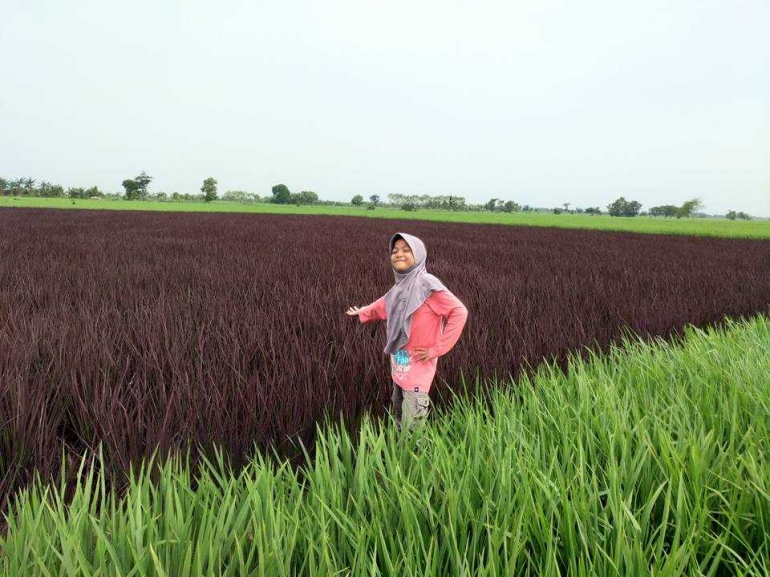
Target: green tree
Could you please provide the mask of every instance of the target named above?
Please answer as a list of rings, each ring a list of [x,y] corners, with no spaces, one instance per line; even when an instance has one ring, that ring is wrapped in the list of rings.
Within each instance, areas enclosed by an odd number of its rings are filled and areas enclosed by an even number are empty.
[[[497,207],[498,199],[496,198],[491,198],[484,206],[485,210],[491,211],[495,211]]]
[[[137,183],[138,198],[141,200],[146,200],[148,196],[148,187],[153,178],[142,171],[142,173],[133,180]]]
[[[272,187],[272,191],[273,197],[271,202],[277,204],[288,204],[292,202],[291,192],[288,187],[284,184],[278,184]]]
[[[374,194],[369,197],[372,206],[376,206],[380,204],[380,199],[379,195],[375,194]]]
[[[146,200],[148,196],[148,187],[153,178],[142,171],[142,173],[133,179],[127,179],[122,182],[125,192],[124,198],[127,200]]]
[[[62,186],[49,183],[50,182],[43,181],[40,186],[40,196],[48,198],[63,197],[65,196],[65,192]]]
[[[124,196],[125,200],[136,200],[138,197],[138,185],[134,179],[126,179],[121,183],[125,190],[125,194]]]
[[[703,207],[703,201],[699,198],[694,198],[683,203],[681,207],[678,208],[677,215],[676,213],[677,218],[688,217],[693,217],[695,211]]]
[[[200,190],[203,193],[205,202],[209,202],[217,199],[217,180],[212,177],[208,177],[203,181],[203,185]]]
[[[359,206],[363,204],[363,199],[362,195],[358,194],[352,198],[351,203],[354,206]]]
[[[502,210],[505,212],[509,213],[513,212],[517,212],[520,210],[520,206],[515,202],[509,200],[504,203]]]
[[[673,205],[662,205],[655,207],[651,207],[648,212],[651,217],[657,216],[661,216],[665,218],[671,218],[677,216],[680,207]]]
[[[245,201],[247,198],[247,194],[245,191],[235,190],[227,190],[223,196],[223,200],[232,201]]]
[[[317,203],[319,199],[317,193],[310,191],[301,191],[297,196],[297,200],[299,204],[304,205],[308,205],[312,204]]]
[[[624,197],[620,197],[606,208],[611,216],[618,216],[633,217],[638,215],[642,205],[637,201],[627,201]]]

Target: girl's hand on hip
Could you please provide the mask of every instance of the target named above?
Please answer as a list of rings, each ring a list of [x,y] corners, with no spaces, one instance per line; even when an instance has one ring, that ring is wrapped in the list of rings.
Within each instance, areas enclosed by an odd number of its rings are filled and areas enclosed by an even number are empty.
[[[413,349],[412,353],[414,358],[419,361],[427,361],[431,359],[428,348],[423,348],[419,347],[414,349]]]
[[[351,306],[346,312],[347,315],[352,316],[358,316],[362,309],[359,307]]]

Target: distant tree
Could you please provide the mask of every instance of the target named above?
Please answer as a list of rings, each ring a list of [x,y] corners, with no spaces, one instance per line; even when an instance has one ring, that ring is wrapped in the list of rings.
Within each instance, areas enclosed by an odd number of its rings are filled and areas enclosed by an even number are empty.
[[[2,195],[6,195],[9,186],[9,182],[6,178],[0,177],[0,194]]]
[[[735,220],[737,217],[737,212],[733,210],[731,210],[727,212],[726,217],[729,220]]]
[[[212,177],[207,177],[203,182],[201,189],[205,202],[209,202],[213,201],[217,199],[217,180]]]
[[[555,207],[557,208],[553,208],[553,214],[557,214],[557,215],[562,213],[563,212],[561,208]]]
[[[641,202],[635,201],[629,201],[626,207],[626,213],[622,216],[633,217],[638,215],[642,206]]]
[[[632,217],[638,215],[640,209],[642,205],[637,201],[627,201],[623,196],[607,206],[608,212],[611,216],[619,216]]]
[[[589,207],[585,209],[585,213],[587,214],[594,215],[600,216],[603,213],[599,207]]]
[[[674,205],[660,205],[662,206],[651,207],[648,211],[649,216],[653,217],[660,216],[667,218],[671,218],[676,216],[679,210],[679,208]]]
[[[83,198],[100,198],[104,196],[104,193],[99,190],[97,186],[93,186],[86,190]]]
[[[40,188],[40,196],[50,198],[60,198],[65,196],[65,192],[62,186],[57,184],[53,184],[46,182],[42,182]]]
[[[15,179],[10,181],[8,185],[8,194],[13,195],[19,196],[23,194],[25,179]]]
[[[353,198],[352,197],[351,204],[355,206],[359,206],[363,204],[363,196],[359,194],[357,194]]]
[[[145,200],[148,196],[148,185],[154,179],[143,171],[140,175],[132,179],[127,179],[122,182],[125,192],[124,198],[127,200]]]
[[[310,191],[301,191],[298,195],[297,200],[298,198],[299,204],[306,205],[317,203],[320,200],[316,192]]]
[[[413,211],[417,210],[417,206],[415,203],[409,202],[405,202],[405,203],[401,205],[401,209],[405,211]]]
[[[134,179],[126,179],[121,183],[125,190],[125,194],[124,198],[127,200],[136,200],[138,197],[138,185]]]
[[[465,197],[451,195],[448,200],[448,209],[451,210],[458,210],[456,211],[466,210],[466,201]]]
[[[387,196],[391,204],[400,206],[407,201],[405,195],[400,193],[391,193],[387,195]]]
[[[67,196],[71,199],[80,199],[87,198],[85,189],[81,187],[70,187],[67,191]]]
[[[621,197],[615,201],[607,206],[608,212],[611,216],[621,216],[625,207],[627,202],[624,197]]]
[[[166,201],[168,200],[168,196],[165,192],[161,191],[160,191],[155,194],[155,199],[159,201]]]
[[[372,194],[369,198],[371,205],[375,207],[379,205],[380,201],[380,196],[376,194]]]
[[[505,202],[502,209],[503,211],[508,213],[517,212],[520,210],[520,206],[515,202],[510,200]]]
[[[272,193],[273,195],[272,202],[276,204],[288,204],[292,202],[291,192],[286,185],[282,184],[278,184],[272,187]]]
[[[492,198],[484,205],[484,209],[490,211],[495,211],[497,207],[498,202],[498,198]]]
[[[570,212],[569,210],[569,206],[572,204],[569,202],[565,202],[567,203],[563,203],[564,208],[565,212]]]
[[[35,191],[35,179],[30,177],[20,179],[21,186],[23,191],[23,194],[27,196],[32,196]]]
[[[236,190],[228,190],[223,194],[222,199],[228,201],[233,201],[237,202],[246,200],[248,194],[244,191]]]
[[[688,217],[693,217],[695,211],[703,207],[703,201],[699,198],[694,198],[683,203],[681,207],[678,208],[677,215],[676,213],[677,218]]]
[[[142,171],[142,173],[134,179],[137,185],[140,200],[145,200],[148,195],[148,187],[153,178]]]

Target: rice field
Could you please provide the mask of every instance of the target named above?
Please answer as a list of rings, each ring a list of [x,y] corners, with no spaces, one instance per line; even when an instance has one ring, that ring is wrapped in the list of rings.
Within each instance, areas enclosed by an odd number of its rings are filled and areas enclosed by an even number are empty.
[[[0,214],[0,391],[0,503],[5,521],[0,537],[0,564],[7,575],[638,575],[760,575],[768,572],[768,487],[770,244],[764,240],[303,215],[181,214],[135,211],[68,211],[17,208]],[[389,384],[383,325],[360,325],[344,315],[347,306],[371,303],[393,284],[386,253],[389,235],[401,229],[420,236],[428,247],[428,267],[469,307],[469,321],[457,347],[441,360],[433,391],[436,411],[420,435],[397,436],[387,414]]]
[[[767,575],[770,570],[770,435],[768,375],[770,368],[770,322],[766,316],[705,330],[689,328],[675,341],[625,339],[606,354],[574,359],[566,372],[548,363],[514,383],[495,383],[488,398],[466,397],[428,421],[422,435],[398,437],[390,423],[364,418],[355,436],[334,425],[319,432],[316,453],[299,468],[257,455],[240,471],[231,471],[223,459],[210,459],[195,476],[187,458],[180,457],[134,471],[127,491],[119,498],[109,488],[99,462],[81,461],[78,487],[68,495],[66,478],[49,486],[40,482],[20,493],[9,510],[7,535],[0,539],[3,572],[9,575],[399,575]]]

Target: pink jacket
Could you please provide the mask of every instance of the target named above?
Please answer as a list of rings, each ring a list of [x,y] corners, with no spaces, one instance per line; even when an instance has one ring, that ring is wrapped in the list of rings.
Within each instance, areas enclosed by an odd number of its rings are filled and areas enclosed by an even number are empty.
[[[442,290],[433,292],[413,314],[409,340],[403,347],[390,356],[391,374],[393,381],[403,389],[409,391],[429,392],[436,370],[438,357],[447,353],[457,342],[467,319],[468,311],[461,301],[451,292]],[[362,323],[378,320],[386,320],[387,316],[385,300],[384,296],[360,310],[359,318]],[[429,350],[430,359],[426,361],[413,360],[411,354],[414,348],[425,348]]]

